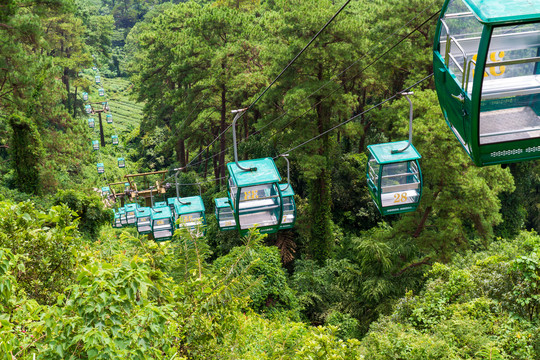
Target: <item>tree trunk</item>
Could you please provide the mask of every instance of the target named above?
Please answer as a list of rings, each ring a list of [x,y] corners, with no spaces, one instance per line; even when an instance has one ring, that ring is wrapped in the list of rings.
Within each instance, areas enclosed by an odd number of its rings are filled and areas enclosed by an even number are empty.
[[[183,138],[179,138],[176,144],[176,159],[182,168],[186,166],[186,159],[185,142]]]
[[[226,139],[226,135],[222,133],[226,130],[226,96],[227,90],[225,86],[226,85],[222,85],[221,90],[221,109],[220,130],[220,134],[223,134],[220,139],[220,144],[219,165],[219,169],[217,178],[221,177],[225,177],[225,161]],[[221,179],[218,183],[222,184],[224,183]]]
[[[77,111],[77,99],[78,87],[75,87],[74,95],[73,108],[73,116],[75,119]]]

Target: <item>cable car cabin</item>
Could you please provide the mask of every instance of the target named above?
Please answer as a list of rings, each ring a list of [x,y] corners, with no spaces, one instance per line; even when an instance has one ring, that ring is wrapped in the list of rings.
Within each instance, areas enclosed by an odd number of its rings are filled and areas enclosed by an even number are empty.
[[[88,124],[90,128],[94,128],[95,126],[95,122],[94,118],[90,118],[89,120],[88,118]]]
[[[113,145],[118,145],[119,143],[118,137],[117,135],[113,135],[111,136],[112,142]]]
[[[124,208],[125,208],[126,219],[127,223],[128,226],[135,225],[136,225],[137,221],[136,213],[138,208],[138,204],[134,203],[130,203],[132,204],[126,204]]]
[[[87,92],[83,92],[82,95],[83,101],[88,101],[88,94]]]
[[[514,162],[540,158],[540,6],[538,1],[524,0],[446,0],[441,13],[434,42],[434,70],[437,93],[446,121],[472,160],[479,166]]]
[[[121,217],[120,213],[113,209],[113,227],[116,228],[122,228],[123,226],[121,221]]]
[[[110,187],[106,186],[101,188],[102,196],[106,196],[110,195]]]
[[[97,170],[98,174],[103,174],[105,168],[103,163],[97,163]]]
[[[98,75],[96,75],[95,78],[95,82],[96,84],[100,84],[101,82],[100,76]]]
[[[236,230],[236,222],[234,214],[231,206],[229,202],[229,198],[217,198],[213,201],[215,201],[215,213],[219,228],[221,231]]]
[[[95,66],[93,66],[92,69],[93,71],[97,71],[97,67]]]
[[[105,96],[105,92],[103,88],[99,88],[101,89],[98,89],[98,95],[102,97]]]
[[[87,114],[91,114],[93,111],[91,105],[87,104],[86,106],[85,104],[85,111]]]
[[[293,228],[296,220],[296,208],[294,198],[294,192],[290,184],[279,184],[283,202],[283,213],[282,220],[281,224],[279,228],[281,230]]]
[[[196,236],[202,236],[204,232],[204,226],[206,225],[205,210],[204,204],[202,198],[199,196],[192,196],[194,197],[170,198],[167,200],[173,200],[175,222],[176,222],[178,228],[187,228],[190,232]]]
[[[125,168],[125,159],[121,157],[117,159],[118,163],[118,167],[121,168]]]
[[[281,177],[272,158],[259,159],[240,161],[239,163],[240,167],[256,169],[257,170],[247,171],[242,170],[233,162],[227,164],[229,174],[228,189],[228,195],[238,230],[245,233],[252,227],[257,227],[261,233],[272,233],[278,231],[282,222],[283,208],[282,209],[283,201],[279,185]]]
[[[406,141],[397,141],[399,142],[386,143],[368,146],[369,156],[367,167],[367,183],[372,198],[381,214],[385,215],[402,213],[416,210],[420,201],[422,192],[422,177],[418,161],[421,157],[412,144],[404,151],[393,154],[391,150],[399,150],[404,148],[409,143]]]
[[[92,142],[92,146],[93,150],[99,150],[99,141],[97,140],[93,140]]]
[[[137,231],[142,235],[151,233],[152,231],[152,222],[151,215],[152,209],[149,207],[141,207],[139,208],[138,208],[136,213],[137,223],[136,221]]]
[[[152,218],[152,230],[153,236],[155,241],[164,241],[171,240],[173,235],[173,220],[172,215],[170,209],[165,202],[160,202],[155,205],[152,211],[151,220]]]
[[[123,207],[119,209],[118,212],[120,219],[121,226],[127,226],[127,219],[124,206]]]
[[[113,123],[113,119],[112,114],[107,114],[106,117],[106,121],[108,124],[112,124]]]

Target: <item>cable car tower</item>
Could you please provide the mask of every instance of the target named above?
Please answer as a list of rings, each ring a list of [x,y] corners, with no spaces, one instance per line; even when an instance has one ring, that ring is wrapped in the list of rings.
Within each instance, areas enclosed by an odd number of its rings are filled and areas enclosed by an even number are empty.
[[[477,166],[532,160],[540,158],[540,3],[535,0],[446,0],[441,12],[434,41],[433,63],[435,82],[440,104],[447,123],[465,150]]]
[[[366,173],[368,188],[374,202],[382,215],[398,214],[416,210],[420,201],[422,192],[422,175],[418,161],[421,157],[412,143],[413,104],[409,97],[413,93],[402,93],[407,99],[410,105],[409,118],[409,140],[372,145],[368,145],[369,156]]]

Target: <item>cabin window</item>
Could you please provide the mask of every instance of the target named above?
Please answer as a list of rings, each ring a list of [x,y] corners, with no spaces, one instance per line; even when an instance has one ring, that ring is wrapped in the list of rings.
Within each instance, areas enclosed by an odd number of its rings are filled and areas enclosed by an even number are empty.
[[[540,137],[540,23],[532,23],[498,27],[494,28],[487,56],[482,88],[480,122],[479,127],[480,145],[536,138]]]
[[[475,65],[475,61],[483,28],[483,25],[479,22],[465,3],[461,0],[454,0],[450,2],[444,17],[441,20],[441,27],[439,52],[444,59],[446,65],[451,72],[455,77],[461,87],[470,93],[473,87],[468,85],[472,80]]]
[[[239,207],[239,212],[240,228],[243,230],[251,228],[256,224],[261,227],[277,225],[280,213],[280,199],[276,184],[264,184],[262,185],[252,186],[241,188]]]

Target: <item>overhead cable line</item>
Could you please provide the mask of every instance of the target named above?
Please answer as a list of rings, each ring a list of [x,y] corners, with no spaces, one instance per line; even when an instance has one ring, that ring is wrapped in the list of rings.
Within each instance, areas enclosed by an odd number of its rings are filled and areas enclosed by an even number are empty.
[[[384,100],[364,111],[335,126],[300,144],[282,153],[284,154],[289,153],[311,142],[344,125],[369,112],[379,107],[395,98],[404,92],[407,92],[421,83],[428,79],[434,75],[432,72],[431,74],[425,77],[417,82],[411,86],[403,90]],[[279,156],[274,157],[276,160]]]
[[[440,9],[434,13],[421,24],[417,26],[400,40],[372,61],[362,69],[359,71],[362,73],[372,66],[422,27],[440,13]],[[304,103],[308,98],[312,96],[330,83],[336,78],[340,76],[347,71],[375,49],[376,47],[369,49],[369,51],[338,74],[333,77],[303,100],[296,105]],[[338,88],[328,94],[301,114],[297,116],[280,129],[278,133],[282,131],[297,120],[302,117],[340,89]],[[192,162],[197,158],[195,157],[186,167],[194,166],[200,164],[213,158],[232,148],[232,146],[215,154],[196,163]],[[384,43],[390,38],[413,21],[419,16],[428,10],[432,3],[419,14],[412,19],[406,24],[392,34],[387,37],[383,42]],[[264,129],[290,112],[286,111],[252,134],[253,135],[257,135]],[[203,149],[203,152],[199,153],[197,157],[205,151]],[[243,139],[239,141],[242,142],[247,139]],[[213,144],[217,139],[217,138],[211,143]],[[271,136],[271,137],[275,136],[277,133]]]
[[[334,20],[351,1],[352,0],[347,0],[340,8],[327,22],[312,38],[304,47],[285,67],[279,74],[251,104],[241,114],[238,119],[239,120],[243,117],[245,113],[252,109],[253,107],[267,92],[296,61],[309,47],[319,36]],[[207,149],[219,138],[232,127],[231,123],[216,139],[195,157],[192,161],[198,157],[202,153]]]

